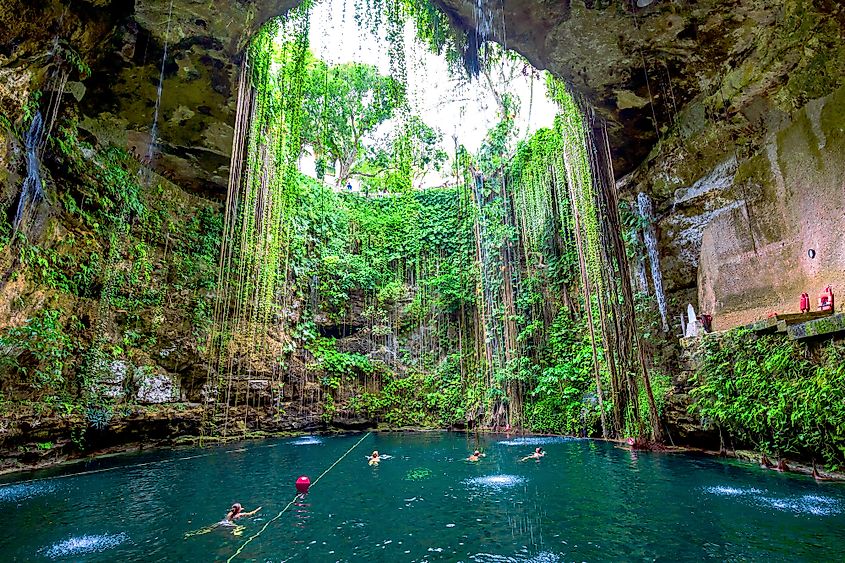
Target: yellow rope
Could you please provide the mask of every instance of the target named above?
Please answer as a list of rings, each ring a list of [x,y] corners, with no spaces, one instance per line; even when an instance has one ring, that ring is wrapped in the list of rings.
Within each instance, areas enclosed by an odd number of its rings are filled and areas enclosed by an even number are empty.
[[[227,563],[229,563],[238,556],[249,543],[261,535],[267,528],[270,524],[278,520],[293,504],[301,495],[297,494],[293,498],[275,517],[265,523],[261,529],[250,537],[236,550],[234,554],[227,559]],[[324,471],[311,483],[311,487],[315,486],[319,481],[362,442],[372,433],[368,432],[360,439],[331,465]]]

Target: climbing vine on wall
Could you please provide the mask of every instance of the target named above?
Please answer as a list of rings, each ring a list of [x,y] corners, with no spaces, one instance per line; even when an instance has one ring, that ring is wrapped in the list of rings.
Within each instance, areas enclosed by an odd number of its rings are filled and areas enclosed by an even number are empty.
[[[385,29],[391,63],[389,80],[360,67],[332,68],[312,58],[307,49],[308,11],[307,5],[262,30],[251,45],[242,69],[235,147],[220,268],[220,288],[208,347],[212,355],[208,398],[211,428],[247,427],[250,374],[270,372],[278,406],[288,398],[323,408],[322,421],[363,414],[390,422],[417,421],[594,433],[599,423],[602,434],[660,432],[657,423],[639,418],[639,389],[649,389],[644,358],[635,358],[626,318],[629,292],[615,273],[628,271],[603,223],[620,213],[602,167],[607,160],[594,137],[595,122],[558,82],[550,82],[550,91],[561,109],[554,126],[521,141],[515,125],[516,100],[505,92],[500,97],[500,117],[475,155],[458,145],[452,163],[455,188],[415,191],[412,180],[427,161],[424,128],[407,106],[404,25],[409,17],[423,25],[421,36],[437,49],[457,44],[433,12],[401,2],[370,2],[358,24]],[[340,114],[334,78],[367,71],[372,101],[390,93],[373,125],[392,115],[396,124],[390,143],[366,163],[356,137],[353,157],[334,174],[345,179],[355,169],[369,177],[365,185],[380,196],[336,192],[300,174],[296,165],[305,141],[313,148],[321,178],[329,167],[324,156],[344,161],[332,148],[346,123],[365,123],[366,107],[350,117]],[[397,401],[384,395],[401,389],[403,394],[425,391],[426,398],[417,404],[439,409],[436,417],[424,416],[425,406],[397,413],[411,398]],[[353,335],[366,341],[352,351],[343,348]],[[305,365],[296,375],[286,373],[291,365]],[[415,386],[402,383],[416,377],[427,383]]]

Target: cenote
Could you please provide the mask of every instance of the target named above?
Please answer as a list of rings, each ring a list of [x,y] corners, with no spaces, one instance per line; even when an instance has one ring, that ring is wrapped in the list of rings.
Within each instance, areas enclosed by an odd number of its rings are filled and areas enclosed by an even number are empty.
[[[1,560],[34,561],[702,561],[845,561],[845,315],[834,308],[845,281],[845,10],[831,0],[3,0],[0,10],[0,511],[7,517],[0,538]],[[308,495],[297,498],[294,483],[305,474],[314,483]],[[373,467],[366,458],[374,449],[388,456]],[[519,461],[542,445],[543,459]],[[466,459],[477,447],[486,453],[477,463]]]
[[[276,439],[207,448],[164,451],[100,460],[73,474],[36,474],[34,480],[7,483],[0,488],[0,508],[9,517],[0,542],[6,561],[149,561],[156,560],[237,561],[543,561],[842,560],[845,556],[845,489],[795,476],[782,476],[712,458],[673,454],[633,453],[605,442],[554,437],[512,437],[433,432],[357,434]],[[232,502],[241,502],[247,511],[262,506],[258,515],[240,520],[244,530],[219,527],[201,535],[195,532],[222,519]],[[303,473],[314,479],[347,453],[304,497],[295,498],[294,480]],[[376,467],[367,466],[366,457],[374,448],[389,456]],[[548,453],[540,462],[518,460],[539,445]],[[476,446],[487,454],[478,464],[464,460]]]

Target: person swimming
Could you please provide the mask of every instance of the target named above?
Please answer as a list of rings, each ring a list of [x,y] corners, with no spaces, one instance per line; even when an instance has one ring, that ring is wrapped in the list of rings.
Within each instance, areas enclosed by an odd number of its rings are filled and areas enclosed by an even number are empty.
[[[236,524],[235,520],[253,515],[260,511],[261,507],[249,512],[244,512],[241,504],[236,502],[231,507],[223,520],[196,530],[185,533],[185,538],[206,534],[216,529],[222,529],[231,530],[232,535],[239,536],[243,533],[245,526]]]
[[[226,516],[223,522],[231,523],[235,520],[244,517],[248,517],[253,515],[260,511],[262,507],[258,507],[258,508],[252,511],[248,512],[244,512],[241,504],[236,502],[232,506]]]
[[[482,453],[478,450],[474,450],[473,454],[471,454],[467,459],[466,457],[466,461],[473,462],[479,462],[481,457],[486,457],[486,454]]]
[[[380,461],[379,452],[375,449],[372,454],[368,459],[368,463],[371,467],[372,466],[378,465],[379,461]]]
[[[531,459],[540,460],[545,454],[542,447],[537,447],[533,453],[529,455],[522,458],[521,461],[526,461]]]

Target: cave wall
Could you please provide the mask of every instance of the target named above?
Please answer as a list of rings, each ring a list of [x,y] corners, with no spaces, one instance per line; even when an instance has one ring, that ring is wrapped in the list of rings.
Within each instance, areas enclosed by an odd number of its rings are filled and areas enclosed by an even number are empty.
[[[715,329],[725,329],[762,318],[773,312],[797,312],[799,294],[806,290],[814,298],[830,282],[836,288],[843,281],[840,237],[843,215],[843,174],[841,128],[843,70],[845,66],[845,12],[841,6],[826,2],[788,1],[756,16],[757,24],[744,27],[730,56],[704,89],[673,116],[664,135],[641,165],[618,182],[625,196],[632,199],[641,191],[654,197],[661,263],[674,334],[680,334],[679,316],[690,302],[699,312],[713,315]],[[810,248],[817,252],[813,260],[807,256]]]
[[[208,0],[87,0],[9,0],[0,10],[0,113],[16,122],[34,92],[48,93],[59,70],[68,70],[64,55],[67,46],[92,68],[88,77],[70,68],[70,85],[62,103],[78,106],[84,117],[79,126],[100,141],[124,147],[142,161],[147,155],[160,77],[163,77],[154,168],[165,176],[190,189],[219,196],[226,190],[235,116],[238,75],[244,49],[255,32],[271,17],[286,12],[297,0]]]
[[[737,198],[734,204],[712,219],[703,231],[698,279],[699,302],[701,309],[714,315],[716,329],[731,327],[767,316],[770,312],[798,312],[798,296],[804,291],[810,293],[814,309],[817,295],[828,284],[837,289],[845,288],[845,165],[845,88],[840,88],[829,96],[810,103],[792,117],[789,124],[768,137],[760,154],[744,162],[738,169],[732,185]]]
[[[161,173],[190,188],[219,193],[225,191],[234,117],[237,74],[245,44],[264,22],[298,4],[298,0],[174,0],[171,8],[170,0],[9,0],[0,13],[0,112],[15,119],[32,91],[46,87],[56,40],[69,44],[93,69],[90,78],[73,77],[74,91],[86,117],[81,125],[98,138],[123,144],[140,158],[146,155],[164,49],[167,44],[160,117],[158,157],[153,164]],[[828,24],[812,16],[815,12],[841,17],[840,5],[830,0],[701,0],[695,3],[657,0],[640,9],[630,0],[569,0],[558,2],[511,0],[503,3],[481,2],[490,15],[490,26],[481,34],[523,54],[537,67],[564,79],[606,119],[617,173],[629,173],[644,159],[655,142],[667,135],[675,116],[693,98],[722,84],[726,71],[747,60],[754,66],[759,46],[781,27],[793,25],[794,17],[804,18],[809,26],[820,26],[817,31],[768,53],[773,59],[788,51],[780,64],[789,71],[829,73],[824,64],[802,69],[791,63],[799,43],[818,53],[827,50]],[[477,2],[464,0],[433,0],[460,30],[475,38]],[[730,77],[731,83],[744,87],[752,76],[745,72]],[[798,59],[813,59],[807,52]]]

